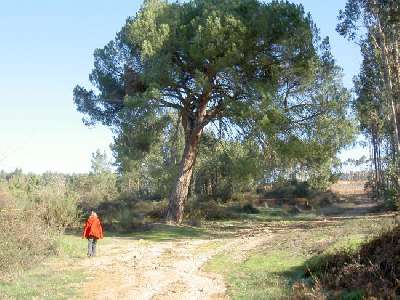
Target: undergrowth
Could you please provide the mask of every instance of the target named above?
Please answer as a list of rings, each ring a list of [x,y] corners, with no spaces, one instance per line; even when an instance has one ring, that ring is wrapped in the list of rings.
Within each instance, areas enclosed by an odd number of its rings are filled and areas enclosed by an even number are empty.
[[[348,247],[342,248],[336,251],[328,251],[319,256],[313,258],[306,263],[307,268],[305,273],[306,277],[312,278],[313,285],[298,284],[295,289],[295,295],[312,295],[315,297],[324,295],[329,298],[349,298],[350,296],[354,299],[398,299],[400,295],[400,225],[389,230],[383,232],[374,238],[362,243],[358,243],[358,247]],[[324,294],[321,290],[325,290]]]
[[[0,214],[0,280],[10,280],[14,278],[23,271],[33,266],[44,258],[56,253],[56,242],[59,235],[55,230],[47,226],[41,218],[33,211],[3,211]]]

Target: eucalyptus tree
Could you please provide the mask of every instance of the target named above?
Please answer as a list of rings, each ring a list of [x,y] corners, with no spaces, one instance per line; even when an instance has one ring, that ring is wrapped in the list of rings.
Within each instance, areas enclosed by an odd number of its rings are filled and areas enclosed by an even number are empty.
[[[96,90],[89,90],[77,85],[74,90],[74,100],[79,111],[87,115],[85,123],[90,125],[99,122],[112,128],[116,134],[116,142],[122,145],[134,144],[144,152],[149,151],[153,142],[158,141],[168,125],[172,111],[177,111],[184,134],[184,147],[177,177],[169,198],[169,204],[166,217],[168,221],[180,223],[183,217],[185,203],[198,151],[200,139],[205,128],[213,123],[226,124],[219,129],[236,128],[235,138],[241,139],[249,127],[262,125],[264,129],[278,132],[280,128],[287,127],[287,121],[293,120],[292,128],[296,128],[322,114],[316,102],[312,105],[305,100],[306,96],[298,97],[311,84],[316,80],[316,68],[321,59],[316,50],[317,42],[317,31],[309,15],[305,14],[302,6],[283,1],[262,2],[257,0],[194,0],[181,3],[158,0],[146,0],[138,13],[129,18],[114,40],[94,52],[95,62],[90,79]],[[291,118],[283,118],[283,114],[288,114]]]
[[[386,192],[395,190],[398,198],[400,191],[400,175],[399,170],[400,148],[400,42],[400,2],[396,0],[348,0],[345,9],[340,12],[337,29],[340,34],[360,44],[363,60],[360,75],[355,79],[356,96],[355,107],[357,111],[361,126],[365,133],[370,136],[372,147],[372,153],[371,157],[374,165],[374,183],[378,197],[382,189]]]
[[[361,131],[365,136],[370,138],[371,146],[371,159],[373,164],[374,174],[372,180],[374,181],[372,186],[376,197],[380,197],[384,188],[384,171],[386,167],[384,163],[384,158],[394,152],[390,148],[389,153],[384,148],[385,144],[393,144],[393,135],[390,128],[392,128],[390,120],[386,117],[390,115],[390,110],[386,102],[383,100],[385,92],[385,86],[384,81],[380,74],[380,68],[379,63],[376,59],[373,45],[367,42],[362,42],[361,48],[363,59],[359,75],[355,77],[354,84],[356,96],[353,104],[355,112],[358,118]]]
[[[394,150],[396,154],[400,154],[400,47],[400,2],[396,0],[348,0],[346,4],[345,10],[340,12],[339,19],[340,22],[337,27],[337,31],[344,36],[361,44],[369,43],[373,50],[379,72],[374,76],[378,76],[382,79],[384,86],[384,90],[381,96],[382,105],[387,104],[390,110],[392,125]]]

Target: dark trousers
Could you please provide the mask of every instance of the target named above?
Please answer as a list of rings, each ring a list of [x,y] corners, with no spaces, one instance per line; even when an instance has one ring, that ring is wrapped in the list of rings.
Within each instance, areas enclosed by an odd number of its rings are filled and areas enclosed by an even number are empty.
[[[97,239],[93,237],[89,237],[88,240],[88,251],[87,255],[90,257],[95,256],[96,254],[96,247]]]

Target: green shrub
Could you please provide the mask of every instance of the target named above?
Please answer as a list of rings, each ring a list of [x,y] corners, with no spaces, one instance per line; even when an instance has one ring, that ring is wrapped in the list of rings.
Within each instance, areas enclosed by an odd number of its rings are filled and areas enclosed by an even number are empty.
[[[322,207],[327,206],[335,202],[337,202],[339,201],[339,197],[335,194],[330,191],[326,191],[328,192],[315,192],[311,197],[310,202],[313,207]]]
[[[386,208],[393,210],[399,210],[400,208],[400,198],[395,188],[388,188],[385,192],[384,203]]]
[[[276,183],[272,188],[272,190],[265,192],[265,196],[269,197],[270,196],[281,198],[289,199],[300,198],[305,198],[310,196],[312,191],[311,190],[309,184],[306,182],[300,182],[296,180],[293,180],[289,181],[284,181]]]
[[[347,295],[343,294],[340,299],[360,299],[360,296],[364,296],[369,299],[397,299],[399,291],[398,282],[398,278],[400,278],[400,226],[397,226],[362,244],[359,248],[349,247],[311,259],[308,263],[307,274],[314,276],[317,282],[321,284],[324,289],[348,291]]]
[[[111,230],[115,230],[121,232],[125,232],[140,227],[146,223],[152,221],[159,221],[164,218],[167,207],[167,201],[147,201],[137,200],[126,194],[116,200],[112,201],[103,202],[96,207],[92,208],[97,212],[106,228]],[[86,219],[88,211],[83,217]]]
[[[127,210],[121,210],[117,216],[117,220],[118,221],[113,224],[113,229],[120,232],[128,232],[144,224],[144,216],[143,214]]]
[[[245,203],[247,204],[243,205],[241,211],[248,214],[258,214],[260,211],[256,208],[254,207],[252,203]]]
[[[42,198],[40,203],[35,205],[41,218],[45,221],[48,226],[57,228],[59,231],[63,231],[67,227],[74,227],[78,225],[78,221],[81,213],[77,206],[77,198],[70,196],[49,195],[45,198]]]
[[[40,186],[36,185],[26,192],[2,188],[0,194],[0,279],[11,279],[20,272],[28,268],[33,266],[43,258],[57,253],[57,240],[66,227],[75,225],[77,220],[78,214],[76,203],[76,198],[70,195],[66,194],[61,181],[61,184],[44,185]],[[23,195],[23,198],[16,198],[16,195]]]
[[[28,268],[34,265],[44,257],[51,255],[56,253],[56,243],[58,235],[57,229],[49,227],[42,218],[38,210],[33,209],[29,210],[18,210],[13,207],[7,207],[0,211],[0,280],[6,280],[11,279],[23,270]]]
[[[225,219],[236,218],[237,214],[233,210],[232,208],[224,205],[219,204],[217,201],[213,200],[201,201],[191,199],[193,200],[189,202],[186,213],[187,218],[191,219],[192,218],[202,218],[208,220],[220,220]]]
[[[152,208],[146,213],[146,217],[150,218],[154,220],[161,220],[165,217],[168,205],[168,201],[164,200],[166,201],[153,202]]]

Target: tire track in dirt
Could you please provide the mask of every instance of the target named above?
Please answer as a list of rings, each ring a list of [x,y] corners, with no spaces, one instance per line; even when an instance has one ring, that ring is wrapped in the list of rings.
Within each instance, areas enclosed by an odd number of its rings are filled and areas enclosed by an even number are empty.
[[[102,254],[95,258],[87,259],[81,263],[82,267],[89,269],[92,277],[84,286],[85,293],[84,298],[99,299],[224,299],[225,288],[222,279],[216,277],[212,278],[200,271],[201,266],[213,255],[215,251],[208,251],[196,254],[195,249],[211,241],[207,240],[192,240],[151,243],[142,243],[138,241],[121,241],[114,237],[111,245],[103,246]]]
[[[244,260],[250,251],[269,241],[272,236],[266,227],[261,227],[254,231],[248,231],[239,232],[235,238],[222,239],[190,239],[161,242],[148,242],[141,240],[113,238],[109,244],[99,247],[99,256],[81,261],[81,266],[89,271],[90,276],[83,286],[85,299],[149,299],[153,300],[198,299],[224,300],[229,299],[226,295],[226,288],[221,275],[207,273],[201,270],[205,262],[215,255],[224,252],[234,253],[235,260]],[[217,247],[207,247],[213,243],[217,243]]]

